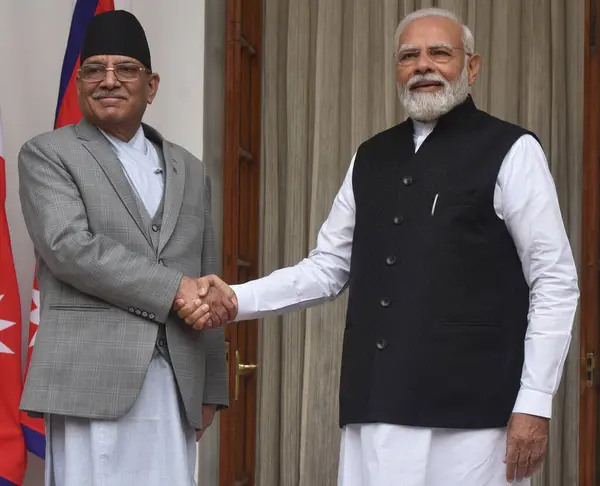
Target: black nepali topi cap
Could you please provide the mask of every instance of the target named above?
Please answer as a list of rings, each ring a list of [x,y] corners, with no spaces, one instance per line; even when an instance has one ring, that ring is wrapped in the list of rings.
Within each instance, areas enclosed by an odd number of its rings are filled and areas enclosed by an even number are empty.
[[[135,58],[151,71],[151,59],[149,47],[143,27],[135,16],[126,10],[115,10],[96,15],[90,21],[87,28],[81,52],[81,62],[90,57],[98,55],[120,55]]]

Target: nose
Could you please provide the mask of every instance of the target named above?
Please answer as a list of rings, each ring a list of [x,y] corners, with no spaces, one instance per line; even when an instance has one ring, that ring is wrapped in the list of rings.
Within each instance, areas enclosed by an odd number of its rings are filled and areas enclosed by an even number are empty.
[[[101,87],[108,90],[114,89],[116,87],[120,86],[120,83],[116,76],[114,71],[112,70],[108,70],[101,84]]]
[[[414,74],[426,74],[434,72],[433,64],[426,51],[424,50],[420,52],[420,53],[415,63],[414,68]]]

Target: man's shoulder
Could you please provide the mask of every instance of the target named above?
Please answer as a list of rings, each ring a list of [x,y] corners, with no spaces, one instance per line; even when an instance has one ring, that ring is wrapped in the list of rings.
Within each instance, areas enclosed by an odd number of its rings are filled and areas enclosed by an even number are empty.
[[[192,168],[199,167],[204,169],[204,163],[202,159],[196,156],[191,152],[182,146],[169,140],[165,139],[164,142],[168,145],[172,155],[176,160],[179,160],[186,164],[186,167]]]
[[[525,127],[498,117],[482,110],[477,110],[478,115],[474,121],[477,126],[482,127],[482,122],[484,121],[497,130],[506,134],[510,134],[515,140],[525,135],[529,135],[539,142],[538,136],[533,132]]]
[[[32,145],[40,147],[46,146],[57,147],[64,146],[65,143],[71,143],[77,139],[76,131],[75,129],[76,125],[68,125],[63,127],[45,132],[37,135],[26,142],[26,145]]]
[[[169,146],[174,156],[178,156],[181,158],[189,159],[198,162],[202,162],[201,159],[193,154],[188,150],[181,145],[178,144],[169,140],[164,140]]]
[[[384,144],[398,140],[398,138],[404,131],[412,137],[412,129],[408,119],[404,121],[384,130],[377,133],[361,143],[360,147],[363,148]]]

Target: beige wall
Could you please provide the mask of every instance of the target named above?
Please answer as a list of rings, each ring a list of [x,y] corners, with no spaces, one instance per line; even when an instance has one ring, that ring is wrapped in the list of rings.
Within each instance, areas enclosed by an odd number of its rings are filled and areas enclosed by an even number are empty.
[[[174,2],[159,0],[115,0],[116,8],[124,8],[136,14],[146,29],[153,58],[153,66],[162,76],[158,98],[147,114],[146,121],[159,129],[165,136],[182,145],[201,158],[205,153],[213,181],[214,216],[220,239],[221,189],[221,143],[219,138],[222,107],[220,90],[222,85],[220,60],[222,48],[219,19],[223,16],[220,0],[178,0]],[[3,67],[0,79],[0,109],[2,114],[7,172],[7,211],[22,302],[24,337],[27,333],[34,263],[32,247],[22,219],[19,201],[16,157],[20,147],[27,139],[52,128],[61,67],[69,29],[74,0],[0,0],[0,58]],[[205,436],[202,442],[199,466],[202,470],[201,486],[217,485],[217,461],[218,429],[215,425]],[[39,486],[43,484],[43,462],[32,456],[25,486]],[[205,122],[205,71],[211,75],[206,78],[206,87],[212,95],[208,109],[209,128]],[[210,37],[206,53],[210,69],[205,69],[205,33]],[[205,32],[205,13],[211,16],[209,32]],[[210,137],[205,144],[205,132]]]

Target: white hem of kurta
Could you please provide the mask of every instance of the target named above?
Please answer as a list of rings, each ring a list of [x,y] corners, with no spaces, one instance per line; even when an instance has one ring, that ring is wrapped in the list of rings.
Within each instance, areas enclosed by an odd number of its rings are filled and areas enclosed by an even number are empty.
[[[420,428],[383,424],[358,424],[345,426],[342,431],[338,480],[338,486],[507,486],[505,458],[506,446],[506,429],[461,430]],[[520,486],[530,486],[530,479],[514,483]]]
[[[140,393],[132,409],[124,416],[116,420],[98,420],[57,415],[46,416],[46,486],[195,486],[196,439],[194,429],[188,424],[181,406],[173,371],[161,354],[155,353],[148,370]]]

